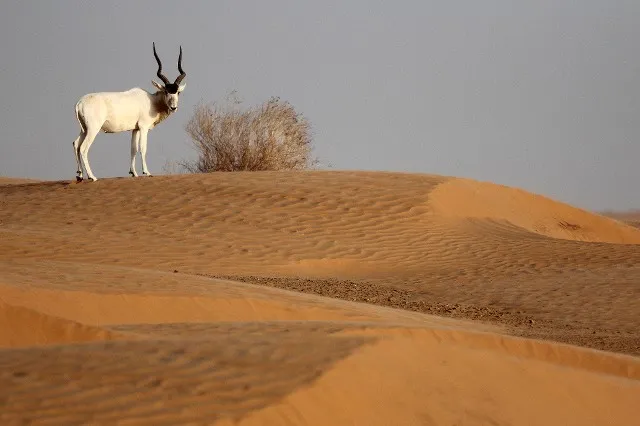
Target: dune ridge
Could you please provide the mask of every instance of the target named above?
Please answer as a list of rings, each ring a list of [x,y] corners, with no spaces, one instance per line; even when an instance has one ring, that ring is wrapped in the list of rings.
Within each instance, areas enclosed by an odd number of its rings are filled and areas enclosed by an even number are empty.
[[[227,173],[106,179],[96,182],[0,180],[0,424],[214,424],[218,425],[317,424],[528,424],[633,424],[640,390],[640,228],[518,189],[467,179],[406,173],[313,171]]]
[[[438,214],[452,217],[490,219],[506,222],[531,232],[555,238],[589,242],[599,242],[640,244],[640,233],[605,216],[600,215],[559,202],[546,197],[515,188],[490,183],[458,178],[446,182],[438,186],[430,195],[430,201]]]
[[[462,345],[478,349],[488,349],[513,356],[536,359],[551,363],[640,380],[640,359],[606,352],[580,349],[575,347],[535,340],[508,337],[497,333],[499,328],[422,314],[407,314],[399,310],[348,302],[338,305],[331,299],[319,296],[301,295],[287,291],[271,291],[266,299],[260,287],[226,281],[208,280],[217,287],[202,294],[189,296],[141,293],[128,295],[33,288],[28,290],[0,285],[0,306],[9,323],[10,338],[36,336],[42,333],[33,323],[54,319],[56,323],[69,324],[96,335],[81,336],[76,340],[45,340],[8,343],[10,347],[41,345],[49,343],[114,339],[122,331],[121,338],[136,335],[182,336],[188,328],[196,336],[203,331],[235,326],[240,329],[242,325],[277,324],[334,326],[339,331],[342,323],[362,336],[364,330],[374,329],[377,334],[386,330],[403,329],[407,335],[420,334],[423,339]],[[290,309],[294,300],[298,309]],[[117,331],[112,337],[110,331]],[[194,278],[181,278],[186,281]]]
[[[10,305],[0,300],[0,338],[0,348],[5,347],[13,348],[14,347],[82,342],[111,340],[125,337],[113,332],[74,321],[67,320],[44,314],[38,311],[19,306]]]

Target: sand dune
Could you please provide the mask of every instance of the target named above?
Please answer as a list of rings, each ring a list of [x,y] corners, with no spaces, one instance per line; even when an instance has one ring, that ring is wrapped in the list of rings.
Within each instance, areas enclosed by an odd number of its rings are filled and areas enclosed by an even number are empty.
[[[0,176],[0,185],[8,185],[21,184],[34,183],[41,182],[41,180],[25,178],[18,178],[6,177]]]
[[[71,424],[363,424],[633,424],[640,387],[640,228],[517,189],[465,179],[413,174],[361,172],[255,172],[165,176],[143,179],[104,179],[94,183],[0,181],[0,424]]]
[[[621,212],[617,212],[609,211],[601,213],[604,215],[622,222],[640,229],[640,210],[632,210],[631,211]]]
[[[12,306],[0,301],[0,323],[2,327],[0,331],[0,347],[13,347],[49,344],[61,344],[65,343],[110,340],[119,337],[117,333],[113,333],[103,329],[89,326],[77,322],[66,320],[43,314],[37,311],[21,307]]]
[[[430,194],[430,201],[438,215],[460,218],[472,218],[505,222],[531,232],[555,238],[583,241],[640,244],[640,234],[605,217],[555,201],[543,196],[534,194],[515,188],[479,182],[468,179],[453,179],[441,185]]]

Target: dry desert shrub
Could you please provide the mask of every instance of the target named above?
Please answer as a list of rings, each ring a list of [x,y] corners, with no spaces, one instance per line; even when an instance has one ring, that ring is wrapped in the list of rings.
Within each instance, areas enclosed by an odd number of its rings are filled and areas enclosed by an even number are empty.
[[[274,97],[261,105],[244,109],[237,100],[221,105],[215,104],[200,104],[195,107],[193,115],[187,123],[185,128],[198,154],[198,159],[191,162],[181,162],[182,167],[192,173],[203,173],[220,171],[304,170],[312,167],[318,162],[311,157],[312,145],[310,123],[288,103]]]

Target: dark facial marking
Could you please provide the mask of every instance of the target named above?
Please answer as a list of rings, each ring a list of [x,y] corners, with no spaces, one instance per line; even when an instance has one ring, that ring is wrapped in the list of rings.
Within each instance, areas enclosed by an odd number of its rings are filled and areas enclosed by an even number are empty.
[[[165,89],[167,93],[172,94],[176,94],[178,91],[179,85],[174,83],[167,83],[169,84],[165,84]]]

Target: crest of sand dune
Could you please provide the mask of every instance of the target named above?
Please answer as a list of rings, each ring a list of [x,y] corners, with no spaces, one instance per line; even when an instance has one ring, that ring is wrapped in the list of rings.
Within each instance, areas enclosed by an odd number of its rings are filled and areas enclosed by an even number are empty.
[[[13,347],[49,344],[61,344],[66,343],[110,340],[116,338],[118,334],[102,329],[44,314],[38,311],[18,306],[13,306],[0,301],[0,339],[0,347]]]
[[[640,244],[640,231],[605,217],[538,195],[519,189],[466,179],[457,178],[440,185],[430,194],[430,202],[437,214],[456,218],[485,219],[505,221],[529,231],[554,238],[593,242],[627,243]]]
[[[14,182],[0,185],[0,424],[185,424],[256,425],[399,424],[537,425],[634,424],[640,392],[640,361],[637,357],[640,302],[640,231],[617,221],[513,188],[467,180],[428,175],[362,172],[254,172],[156,177],[147,179],[104,179],[94,183],[50,182]],[[435,306],[445,306],[448,317],[427,314]],[[557,340],[627,353],[623,354],[563,344]],[[237,279],[215,279],[203,275],[233,277]]]

